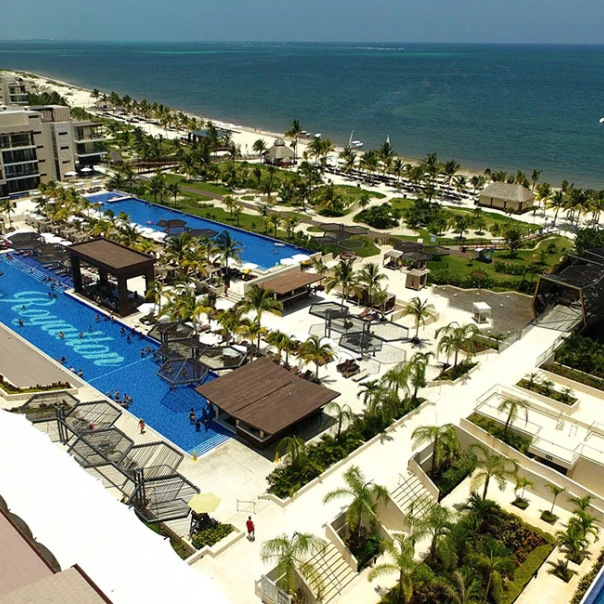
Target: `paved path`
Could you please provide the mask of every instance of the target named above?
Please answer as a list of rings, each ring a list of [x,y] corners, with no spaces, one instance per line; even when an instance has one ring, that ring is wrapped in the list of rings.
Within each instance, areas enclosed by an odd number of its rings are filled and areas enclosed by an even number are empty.
[[[227,595],[240,604],[257,602],[253,592],[254,581],[270,569],[261,562],[259,553],[263,542],[281,533],[310,532],[323,537],[325,524],[333,519],[347,504],[346,500],[335,501],[325,506],[322,501],[325,494],[342,485],[342,475],[352,465],[358,465],[365,475],[391,490],[398,484],[398,474],[406,471],[408,459],[412,456],[411,434],[416,427],[424,425],[454,423],[471,413],[479,396],[497,383],[514,384],[533,367],[539,355],[550,346],[559,335],[557,331],[534,327],[524,338],[496,357],[490,357],[466,383],[447,390],[440,398],[368,449],[353,459],[284,509],[275,504],[262,501],[262,507],[255,518],[257,540],[253,544],[243,539],[216,559],[206,556],[195,565],[212,575]],[[343,593],[339,601],[371,603],[380,600],[374,588],[379,584],[389,586],[393,581],[379,582],[369,586],[361,579],[356,579]]]
[[[58,382],[69,382],[76,387],[81,386],[81,381],[76,378],[73,373],[64,368],[28,343],[14,332],[3,325],[0,325],[0,348],[4,353],[0,355],[0,374],[13,384],[19,387],[25,388],[34,386],[38,384],[47,385]]]

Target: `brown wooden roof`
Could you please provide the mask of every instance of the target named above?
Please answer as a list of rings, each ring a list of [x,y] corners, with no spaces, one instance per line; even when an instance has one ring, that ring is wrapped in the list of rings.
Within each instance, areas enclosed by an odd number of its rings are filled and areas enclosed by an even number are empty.
[[[261,283],[259,286],[265,289],[269,289],[279,295],[290,293],[300,288],[322,280],[324,276],[318,274],[305,272],[300,270],[282,275],[277,275]]]
[[[100,266],[114,272],[123,272],[132,269],[147,266],[145,265],[154,264],[155,259],[151,256],[110,240],[103,238],[96,238],[84,242],[76,243],[69,247],[69,253],[95,266]]]
[[[339,393],[301,378],[280,366],[267,357],[250,363],[227,375],[197,387],[196,391],[231,416],[267,434],[273,435],[286,429],[339,396]]]

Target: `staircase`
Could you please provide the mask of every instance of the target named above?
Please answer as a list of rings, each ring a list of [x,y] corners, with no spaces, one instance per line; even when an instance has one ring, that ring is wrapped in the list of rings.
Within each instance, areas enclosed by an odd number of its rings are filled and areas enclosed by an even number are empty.
[[[326,604],[342,593],[342,590],[358,575],[352,569],[332,543],[327,543],[325,549],[314,556],[312,563],[317,571],[318,577],[306,581],[317,597],[318,601]]]
[[[413,515],[418,516],[435,501],[416,476],[410,473],[401,476],[400,484],[390,494],[391,498],[403,513],[407,516]]]

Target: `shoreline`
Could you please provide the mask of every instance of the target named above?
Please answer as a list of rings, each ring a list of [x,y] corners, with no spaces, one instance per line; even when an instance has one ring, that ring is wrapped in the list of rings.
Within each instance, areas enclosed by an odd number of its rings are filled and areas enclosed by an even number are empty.
[[[92,96],[92,89],[37,72],[13,70],[6,68],[3,72],[21,77],[30,82],[39,90],[56,91],[74,106],[88,110],[97,102]],[[252,151],[253,144],[259,138],[264,138],[270,147],[277,138],[285,138],[285,133],[236,123],[225,119],[217,119],[173,106],[165,106],[172,110],[182,112],[185,116],[213,122],[217,126],[233,131],[232,140],[239,145],[242,155],[250,155],[252,160],[256,156]],[[139,125],[150,135],[173,139],[181,136],[181,132],[165,131],[160,127],[147,123]],[[479,167],[464,165],[460,163],[460,169],[457,174],[470,178],[476,175],[482,176],[487,168],[499,172],[499,168],[491,166]],[[299,138],[297,153],[300,158],[312,139],[312,136]],[[421,163],[425,156],[417,157],[396,152],[407,163],[417,165]],[[337,156],[346,147],[336,144],[333,154]],[[368,149],[353,149],[359,157]],[[551,181],[552,189],[558,189],[559,185]],[[515,171],[508,170],[507,175],[514,175]],[[103,91],[99,89],[101,93],[108,95],[110,91]],[[574,181],[570,177],[564,176],[568,181]],[[127,117],[134,117],[136,114],[127,114]],[[525,171],[528,179],[530,172]],[[151,104],[155,101],[147,99]],[[439,161],[445,161],[442,157]]]

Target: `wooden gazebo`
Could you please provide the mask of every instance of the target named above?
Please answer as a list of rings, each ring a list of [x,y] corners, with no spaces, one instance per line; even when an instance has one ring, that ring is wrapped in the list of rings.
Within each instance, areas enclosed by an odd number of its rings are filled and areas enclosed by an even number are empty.
[[[144,276],[146,283],[145,292],[154,278],[154,268],[155,258],[126,246],[104,238],[97,238],[72,245],[68,249],[71,262],[71,266],[74,288],[77,293],[84,293],[81,271],[81,262],[85,263],[96,268],[99,274],[99,285],[108,286],[108,274],[113,275],[117,281],[118,298],[117,311],[122,316],[127,316],[133,312],[133,307],[129,304],[127,284],[128,279],[140,276]]]

